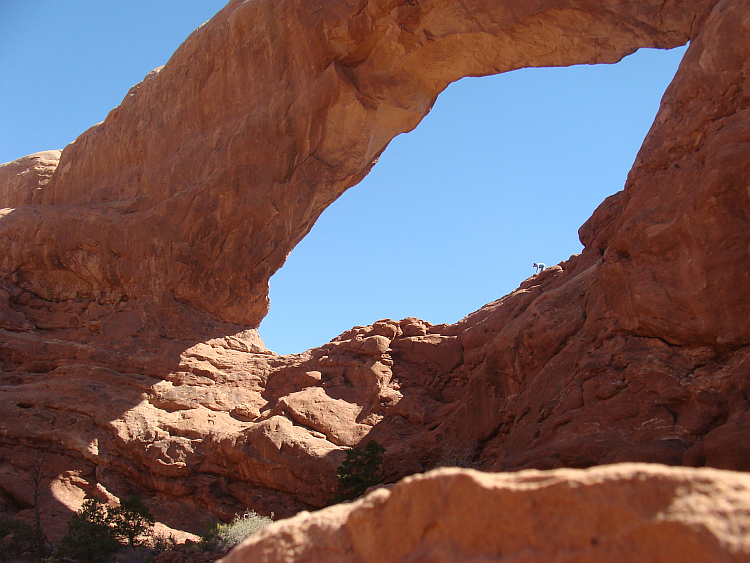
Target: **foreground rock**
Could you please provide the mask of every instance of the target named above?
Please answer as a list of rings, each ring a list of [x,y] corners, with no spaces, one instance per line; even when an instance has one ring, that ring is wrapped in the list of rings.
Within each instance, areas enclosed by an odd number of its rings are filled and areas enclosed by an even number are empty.
[[[541,561],[674,562],[678,561],[725,562],[750,561],[750,476],[717,470],[671,469],[653,465],[624,464],[585,470],[525,471],[513,474],[485,474],[468,470],[441,470],[403,480],[390,490],[378,489],[357,502],[348,503],[276,523],[234,549],[222,563],[298,563],[309,562],[348,563],[461,561],[536,562]]]
[[[523,6],[499,0],[472,7],[445,1],[425,7],[371,1],[360,9],[333,1],[318,9],[300,0],[233,2],[189,38],[165,67],[134,88],[108,118],[64,150],[48,184],[55,158],[28,157],[1,168],[0,238],[0,511],[29,517],[34,499],[26,476],[38,451],[54,474],[43,502],[45,527],[59,525],[88,493],[113,500],[138,489],[162,523],[197,532],[208,517],[230,518],[247,507],[282,516],[325,505],[332,497],[343,449],[374,438],[387,447],[386,474],[390,481],[455,460],[486,470],[575,467],[631,461],[749,470],[750,370],[750,158],[750,1],[682,2],[526,2]],[[415,126],[447,83],[465,74],[484,74],[529,65],[611,62],[641,46],[673,46],[690,41],[690,46],[622,192],[607,199],[580,230],[584,252],[523,282],[519,289],[452,325],[434,325],[415,319],[377,321],[302,354],[279,357],[265,350],[254,328],[265,313],[268,279],[330,201],[363,176],[392,137]]]

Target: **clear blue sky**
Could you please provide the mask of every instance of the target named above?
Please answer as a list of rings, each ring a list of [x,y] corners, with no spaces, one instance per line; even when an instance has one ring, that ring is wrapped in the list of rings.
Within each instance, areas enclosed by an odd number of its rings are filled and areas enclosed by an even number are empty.
[[[462,80],[446,89],[418,129],[393,141],[369,176],[326,210],[310,234],[293,251],[286,264],[271,280],[271,311],[259,329],[268,347],[280,353],[294,353],[322,344],[349,328],[387,318],[419,317],[434,323],[453,322],[511,291],[533,272],[532,262],[555,264],[582,250],[576,231],[604,198],[620,189],[684,52],[683,48],[670,51],[641,50],[618,64],[551,69],[527,69],[493,77]],[[187,35],[227,3],[223,0],[111,0],[103,1],[0,0],[0,163],[45,149],[61,148],[108,113],[147,72],[164,63]]]

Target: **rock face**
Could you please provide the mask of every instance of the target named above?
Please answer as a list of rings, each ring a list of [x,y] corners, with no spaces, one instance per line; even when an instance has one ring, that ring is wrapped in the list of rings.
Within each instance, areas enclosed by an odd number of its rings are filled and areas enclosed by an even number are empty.
[[[268,563],[297,562],[364,563],[458,561],[536,562],[541,561],[596,562],[750,561],[750,518],[750,476],[714,470],[676,469],[650,465],[622,464],[586,470],[525,471],[513,474],[487,474],[468,470],[444,469],[403,480],[390,490],[380,488],[355,503],[344,503],[312,514],[306,512],[271,526],[233,550],[222,563]]]
[[[111,309],[122,300],[156,301],[160,311],[177,310],[168,335],[184,339],[182,308],[187,306],[220,321],[257,327],[268,310],[267,281],[325,208],[364,176],[393,137],[416,126],[448,83],[467,75],[491,74],[524,67],[614,62],[641,47],[672,47],[686,43],[698,30],[711,4],[695,0],[678,4],[654,0],[647,2],[534,0],[519,7],[502,0],[467,6],[444,0],[429,7],[385,0],[352,5],[338,0],[321,5],[305,0],[234,1],[188,38],[164,67],[149,74],[102,123],[87,131],[65,149],[40,207],[20,208],[4,219],[0,235],[11,243],[0,267],[13,282],[40,300],[101,304]],[[66,236],[75,223],[75,236]]]
[[[489,471],[581,467],[631,460],[749,470],[750,270],[750,0],[669,2],[559,1],[404,4],[385,2],[311,4],[304,0],[233,2],[187,39],[167,65],[138,84],[104,122],[87,131],[57,157],[31,156],[0,167],[0,370],[0,511],[29,511],[27,472],[35,451],[43,452],[55,475],[44,513],[51,522],[87,493],[115,499],[138,488],[164,523],[198,531],[208,509],[224,519],[247,507],[284,516],[329,502],[344,448],[374,438],[387,447],[386,471],[389,481],[457,459]],[[377,321],[303,354],[280,357],[264,349],[255,329],[267,309],[267,281],[329,203],[364,176],[393,136],[416,126],[448,83],[462,76],[494,73],[527,66],[612,62],[642,46],[672,47],[690,41],[690,46],[622,192],[607,199],[580,230],[584,252],[523,282],[519,289],[452,325],[433,326],[417,319]]]
[[[16,160],[12,162],[0,165],[0,205],[4,208],[11,208],[41,203],[43,190],[49,182],[58,164],[62,150],[53,150],[33,154]]]

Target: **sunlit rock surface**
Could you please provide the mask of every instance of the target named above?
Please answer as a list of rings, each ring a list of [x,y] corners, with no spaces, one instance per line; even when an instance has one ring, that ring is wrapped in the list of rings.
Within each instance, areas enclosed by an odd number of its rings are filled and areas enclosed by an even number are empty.
[[[457,455],[484,470],[542,469],[637,461],[743,470],[750,468],[748,381],[750,365],[750,158],[750,62],[750,2],[513,2],[402,4],[255,0],[231,3],[186,40],[167,65],[133,88],[117,109],[57,155],[25,157],[0,168],[0,512],[29,514],[29,483],[23,478],[36,451],[43,452],[56,477],[45,501],[45,525],[56,526],[88,493],[117,498],[139,489],[161,522],[195,532],[211,514],[227,519],[248,507],[283,517],[330,502],[343,449],[374,438],[387,447],[385,467],[389,481],[429,469]],[[266,350],[255,329],[267,310],[267,281],[329,203],[364,176],[393,136],[416,126],[442,89],[461,76],[489,74],[522,67],[615,61],[642,46],[674,47],[691,43],[622,192],[607,199],[580,230],[584,252],[523,282],[517,290],[452,325],[433,325],[416,319],[377,321],[300,355],[278,356]]]
[[[60,150],[52,150],[37,153],[21,158],[9,163],[0,164],[0,207],[5,209],[4,214],[8,213],[8,209],[33,204],[39,204],[42,200],[42,192],[48,183],[58,164],[61,152]]]
[[[750,561],[750,475],[715,470],[675,468],[641,464],[621,464],[584,470],[525,471],[511,474],[487,474],[469,470],[444,469],[403,480],[390,490],[382,488],[353,503],[343,503],[312,514],[307,513],[276,523],[233,550],[222,563],[269,563],[294,562],[361,563],[462,561],[533,562],[606,562]]]
[[[0,234],[12,243],[0,265],[5,275],[35,297],[51,301],[97,302],[110,310],[125,299],[146,311],[153,300],[160,311],[176,310],[163,324],[170,337],[185,337],[184,307],[220,321],[257,327],[268,310],[267,281],[328,205],[365,175],[393,137],[417,126],[446,85],[464,76],[490,74],[526,67],[615,62],[640,47],[672,47],[687,43],[705,17],[711,2],[530,1],[519,4],[499,0],[468,5],[446,0],[425,5],[384,1],[350,4],[337,0],[319,3],[302,0],[235,0],[189,37],[168,62],[131,89],[120,106],[65,149],[39,207],[18,210],[4,219]]]

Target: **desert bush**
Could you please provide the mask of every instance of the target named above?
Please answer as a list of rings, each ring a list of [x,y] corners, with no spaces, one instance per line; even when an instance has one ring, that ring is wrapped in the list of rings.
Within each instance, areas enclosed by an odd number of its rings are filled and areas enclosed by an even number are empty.
[[[38,549],[41,532],[24,523],[5,517],[0,517],[0,561],[5,562],[17,561],[18,559],[34,552]]]
[[[151,545],[154,550],[155,551],[160,553],[169,550],[173,550],[177,548],[177,543],[175,539],[172,535],[168,536],[158,533],[153,533],[151,539]]]
[[[150,538],[153,534],[153,529],[155,520],[141,499],[136,495],[132,495],[122,500],[120,506],[113,507],[109,508],[107,516],[107,522],[115,535],[122,540],[127,540],[129,546],[133,547],[139,544],[144,538]]]
[[[264,528],[273,522],[272,518],[262,516],[253,511],[248,510],[243,514],[238,516],[231,522],[226,524],[220,523],[213,523],[209,524],[206,531],[201,538],[201,547],[205,550],[220,551],[230,548]]]
[[[346,458],[337,469],[338,490],[333,502],[340,502],[344,500],[351,500],[363,495],[368,488],[380,484],[382,479],[382,465],[385,448],[375,441],[371,439],[364,448],[356,447],[348,449],[346,453]]]
[[[87,563],[102,563],[113,560],[115,554],[122,546],[121,542],[128,542],[130,556],[147,557],[147,549],[135,550],[136,546],[153,537],[154,518],[138,496],[130,496],[122,501],[119,507],[107,507],[97,498],[87,499],[80,510],[72,516],[65,535],[62,539],[58,555]]]
[[[476,469],[479,463],[475,460],[477,456],[477,444],[470,444],[472,445],[445,449],[446,450],[443,458],[436,463],[435,467],[448,467],[469,468]]]
[[[111,560],[120,545],[107,519],[108,515],[106,508],[98,498],[91,498],[84,501],[82,508],[71,517],[66,533],[61,540],[61,544],[58,552],[58,556],[71,558],[86,563],[104,563]]]

